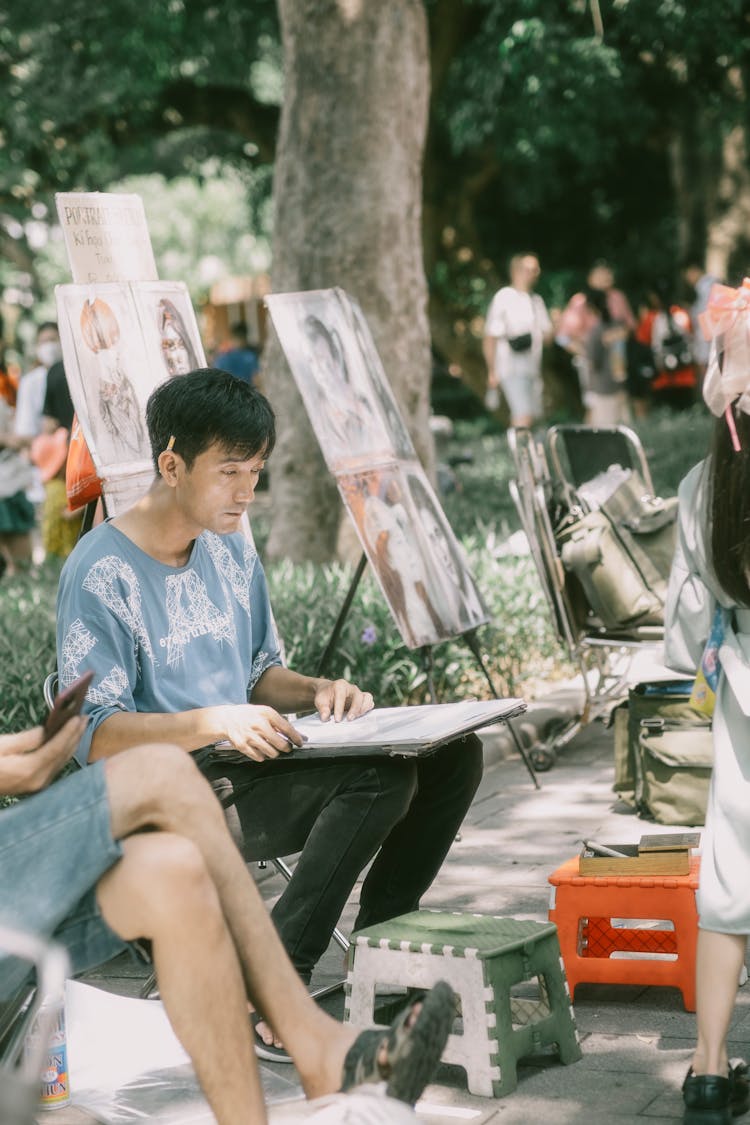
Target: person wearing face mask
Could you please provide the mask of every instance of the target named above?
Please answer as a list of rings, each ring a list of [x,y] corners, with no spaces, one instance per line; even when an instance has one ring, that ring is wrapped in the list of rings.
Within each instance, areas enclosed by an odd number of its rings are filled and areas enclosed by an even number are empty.
[[[50,367],[62,358],[62,354],[57,325],[52,322],[43,322],[37,330],[35,348],[36,366],[22,376],[18,389],[14,422],[11,432],[2,436],[2,445],[17,451],[27,451],[34,438],[43,430],[42,419],[47,383],[47,373]],[[36,503],[43,499],[43,488],[28,490],[29,499]]]
[[[18,389],[13,423],[0,434],[0,451],[3,457],[7,477],[15,477],[17,488],[13,490],[11,482],[7,484],[0,514],[0,552],[9,567],[29,565],[32,557],[32,533],[35,523],[34,507],[44,502],[45,492],[41,476],[28,457],[33,439],[42,432],[42,418],[48,369],[62,357],[57,325],[53,322],[43,322],[37,329],[35,351],[38,364],[22,376]]]

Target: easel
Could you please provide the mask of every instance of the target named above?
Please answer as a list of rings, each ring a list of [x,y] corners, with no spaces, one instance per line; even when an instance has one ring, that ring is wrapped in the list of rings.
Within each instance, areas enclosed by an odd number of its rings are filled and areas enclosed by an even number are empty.
[[[328,668],[368,561],[364,551],[360,558],[329,638],[318,663],[317,676],[324,676]],[[486,680],[493,697],[498,700],[502,698],[497,691],[481,652],[475,628],[459,635],[461,640],[465,643],[474,657]],[[434,658],[432,645],[424,645],[421,650],[422,659],[426,677],[429,696],[432,702],[437,702],[437,695],[434,682]],[[536,789],[541,788],[535,771],[521,739],[511,720],[505,720],[516,748],[520,755]]]

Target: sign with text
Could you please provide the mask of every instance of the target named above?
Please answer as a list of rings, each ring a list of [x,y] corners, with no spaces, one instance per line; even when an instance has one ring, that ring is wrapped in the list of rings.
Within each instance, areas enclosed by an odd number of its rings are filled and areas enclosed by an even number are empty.
[[[74,283],[79,284],[104,283],[119,281],[156,281],[158,276],[142,200],[137,194],[94,193],[56,193],[56,203]]]

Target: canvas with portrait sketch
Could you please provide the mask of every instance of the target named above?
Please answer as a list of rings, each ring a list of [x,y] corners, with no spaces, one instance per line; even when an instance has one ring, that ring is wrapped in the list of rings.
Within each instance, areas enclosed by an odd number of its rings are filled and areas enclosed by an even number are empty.
[[[473,630],[490,619],[461,547],[424,472],[359,304],[339,288],[268,296],[265,302],[324,456],[403,639],[408,648],[424,647]]]
[[[56,290],[59,329],[69,390],[93,460],[103,484],[109,512],[114,516],[132,504],[152,482],[153,469],[145,419],[145,405],[151,393],[161,382],[205,365],[205,357],[189,293],[183,283],[162,281],[57,285]]]

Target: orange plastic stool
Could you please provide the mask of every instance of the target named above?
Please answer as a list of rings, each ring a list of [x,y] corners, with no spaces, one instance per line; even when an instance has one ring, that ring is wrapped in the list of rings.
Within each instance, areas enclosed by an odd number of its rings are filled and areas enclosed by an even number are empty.
[[[581,982],[672,986],[681,990],[685,1009],[695,1012],[695,969],[698,920],[695,893],[698,886],[700,858],[692,857],[689,874],[680,876],[657,875],[641,876],[580,876],[578,856],[565,863],[548,877],[551,888],[549,919],[557,924],[561,952],[572,997]],[[654,920],[666,921],[670,927],[654,928]]]

